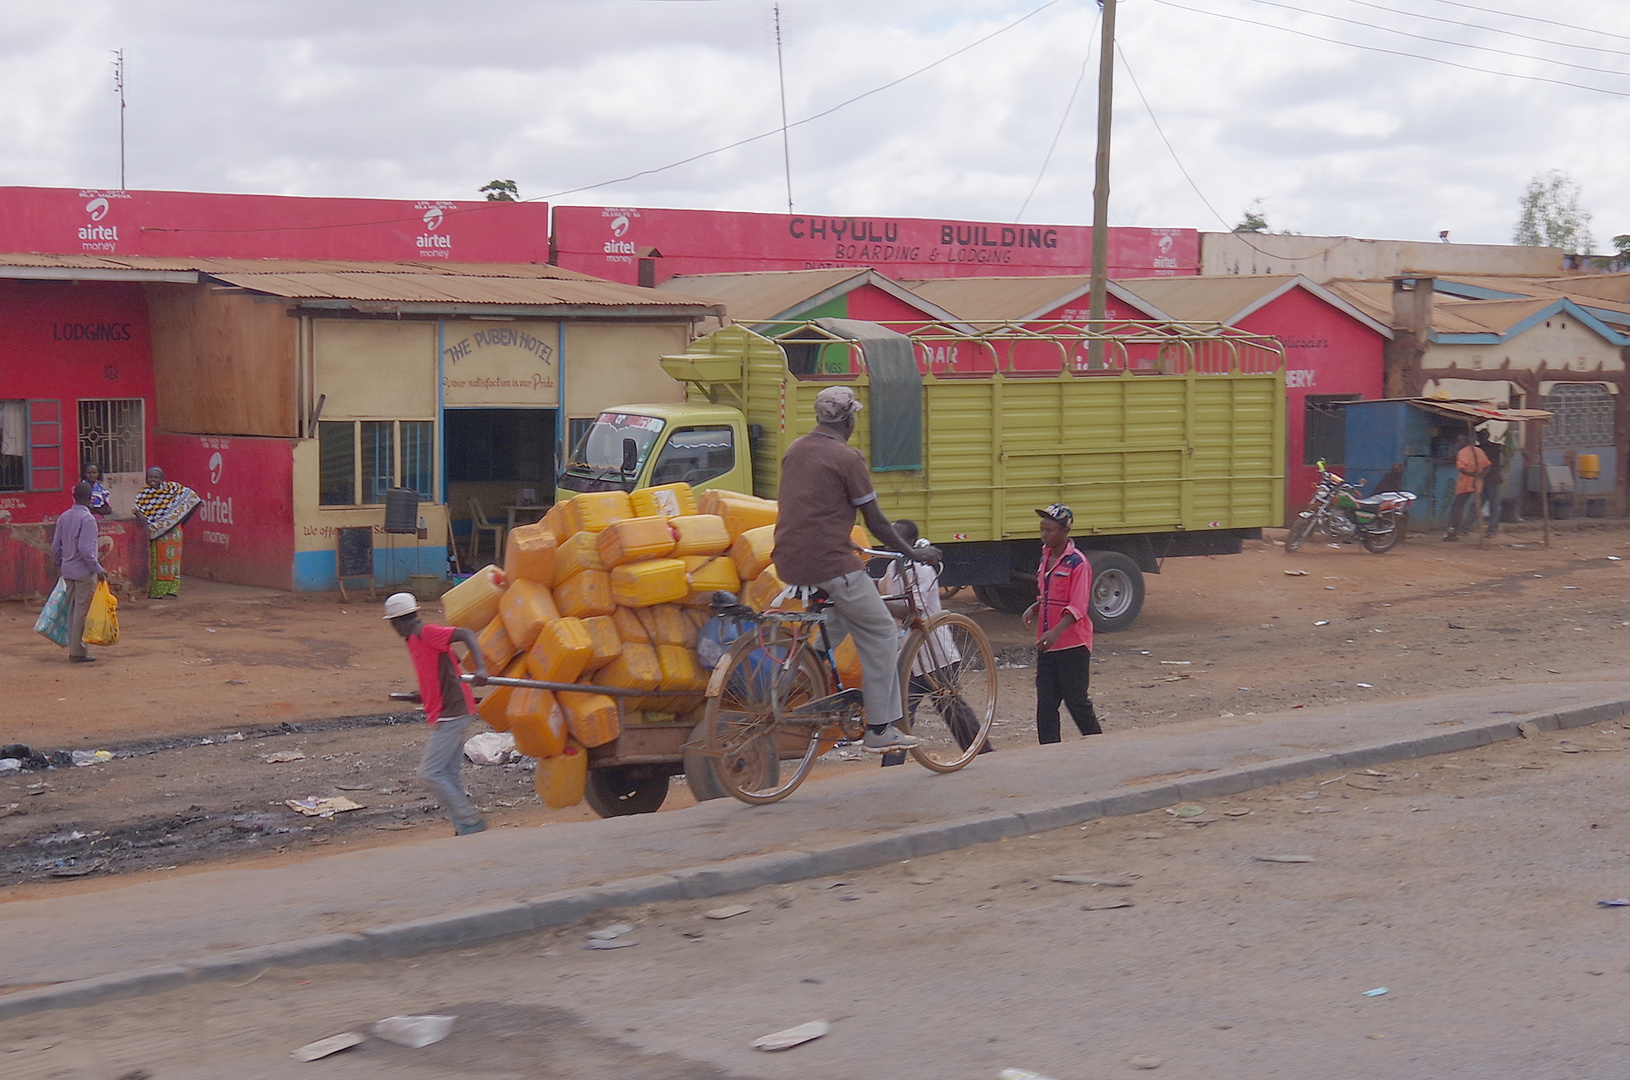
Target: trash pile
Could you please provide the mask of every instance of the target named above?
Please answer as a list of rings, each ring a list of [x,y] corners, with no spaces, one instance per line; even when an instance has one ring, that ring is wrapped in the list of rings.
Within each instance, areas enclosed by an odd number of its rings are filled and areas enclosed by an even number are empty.
[[[718,649],[697,655],[698,634],[712,617],[708,605],[716,591],[734,592],[757,611],[769,608],[786,589],[772,563],[777,503],[736,492],[708,490],[697,496],[685,482],[642,489],[585,493],[552,506],[542,521],[510,532],[503,567],[486,566],[442,596],[446,620],[476,633],[490,675],[648,691],[648,696],[623,696],[622,705],[606,694],[498,687],[481,700],[477,713],[494,729],[511,733],[518,753],[538,759],[535,786],[545,804],[555,809],[574,805],[584,797],[588,749],[617,740],[623,724],[701,723],[703,701],[674,694],[704,692]]]

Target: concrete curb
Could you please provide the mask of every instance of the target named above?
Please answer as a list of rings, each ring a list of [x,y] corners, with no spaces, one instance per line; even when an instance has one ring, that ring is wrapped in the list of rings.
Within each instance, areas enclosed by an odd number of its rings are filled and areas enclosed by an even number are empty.
[[[324,935],[20,991],[0,997],[0,1022],[50,1009],[84,1006],[118,997],[168,990],[190,982],[252,976],[271,967],[394,958],[568,925],[601,910],[679,899],[706,899],[761,887],[833,875],[1007,838],[1053,830],[1101,818],[1132,815],[1188,801],[1217,798],[1333,770],[1353,769],[1475,748],[1520,737],[1519,724],[1530,723],[1540,730],[1568,729],[1630,716],[1630,699],[1563,711],[1470,725],[1428,735],[1282,758],[1118,791],[1015,806],[1012,810],[910,827],[827,848],[804,848],[739,858],[406,922],[368,928],[356,933]]]

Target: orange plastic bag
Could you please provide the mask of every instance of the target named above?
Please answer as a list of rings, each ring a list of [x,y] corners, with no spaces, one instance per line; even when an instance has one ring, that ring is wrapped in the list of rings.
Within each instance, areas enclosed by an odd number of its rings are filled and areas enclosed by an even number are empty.
[[[116,644],[119,639],[119,626],[117,612],[118,602],[105,580],[99,580],[91,600],[81,641],[89,645],[106,646]]]

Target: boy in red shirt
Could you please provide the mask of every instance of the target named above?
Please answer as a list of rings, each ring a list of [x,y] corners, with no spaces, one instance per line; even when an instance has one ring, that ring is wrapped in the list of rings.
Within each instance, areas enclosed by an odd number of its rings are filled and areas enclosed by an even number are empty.
[[[420,687],[420,695],[431,730],[420,769],[420,777],[434,790],[452,821],[457,836],[485,831],[487,824],[470,799],[462,781],[462,752],[466,734],[477,709],[468,685],[462,681],[450,647],[455,640],[463,643],[475,661],[474,685],[483,685],[489,675],[474,634],[466,629],[424,623],[419,616],[419,604],[411,593],[396,593],[385,600],[385,617],[406,643]]]
[[[1093,630],[1090,617],[1091,565],[1069,538],[1074,513],[1066,506],[1056,503],[1038,511],[1043,550],[1038,572],[1038,600],[1021,617],[1026,628],[1035,620],[1038,637],[1038,653],[1036,673],[1038,741],[1043,744],[1061,742],[1059,706],[1065,703],[1082,736],[1102,733],[1088,694]]]

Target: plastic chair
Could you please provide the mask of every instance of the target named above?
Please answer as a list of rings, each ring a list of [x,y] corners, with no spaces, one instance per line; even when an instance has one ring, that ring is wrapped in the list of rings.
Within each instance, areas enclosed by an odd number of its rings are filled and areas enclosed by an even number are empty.
[[[492,533],[494,550],[493,563],[502,562],[504,541],[507,522],[489,520],[477,498],[472,496],[469,500],[469,505],[472,515],[472,527],[470,543],[470,558],[472,565],[479,564],[479,555],[482,534],[488,532]]]

